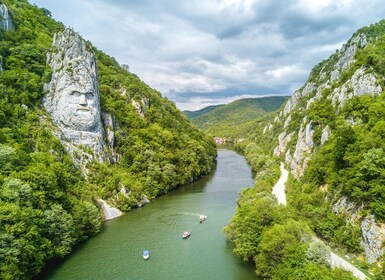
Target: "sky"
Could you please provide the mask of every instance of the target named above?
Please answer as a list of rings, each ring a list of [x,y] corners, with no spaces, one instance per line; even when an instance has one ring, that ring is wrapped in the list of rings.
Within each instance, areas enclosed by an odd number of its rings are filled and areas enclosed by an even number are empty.
[[[130,0],[28,0],[32,4],[51,10],[52,17],[75,30],[101,50],[112,56],[121,64],[129,65],[130,71],[136,74],[145,82],[171,100],[182,110],[197,110],[210,105],[224,104],[240,98],[279,95],[291,95],[304,84],[313,66],[327,58],[346,42],[356,30],[385,18],[385,6],[382,0]]]

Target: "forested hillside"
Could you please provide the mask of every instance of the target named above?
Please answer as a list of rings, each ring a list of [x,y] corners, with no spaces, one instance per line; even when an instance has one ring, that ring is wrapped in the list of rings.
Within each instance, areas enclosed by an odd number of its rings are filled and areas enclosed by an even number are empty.
[[[287,99],[287,96],[272,96],[268,97],[240,99],[225,105],[211,106],[198,111],[188,112],[184,112],[189,118],[194,125],[215,136],[223,137],[230,141],[247,137],[249,133],[253,131],[257,123],[261,117],[264,117],[271,112],[278,110]]]
[[[98,70],[98,86],[100,97],[100,104],[103,115],[107,114],[113,121],[113,141],[109,138],[109,145],[105,144],[103,153],[109,156],[102,161],[86,146],[78,146],[82,154],[69,153],[66,144],[67,139],[58,137],[58,128],[41,103],[47,92],[43,90],[44,84],[48,84],[55,75],[47,61],[47,53],[56,54],[52,46],[54,34],[64,31],[64,25],[52,19],[48,10],[31,5],[26,0],[0,0],[3,10],[8,9],[13,24],[0,24],[0,35],[0,279],[29,279],[38,273],[48,261],[64,257],[75,245],[100,231],[103,214],[98,200],[102,199],[124,211],[140,206],[144,199],[150,200],[180,185],[190,182],[211,171],[216,154],[215,147],[211,139],[192,126],[185,116],[169,101],[145,84],[135,75],[122,68],[113,58],[94,48],[90,42],[85,43],[88,52],[95,56]],[[68,32],[76,37],[82,45],[84,41],[73,31]],[[82,164],[74,163],[85,157],[89,159]],[[110,133],[112,129],[110,124],[104,131]],[[69,74],[76,74],[71,72],[71,65],[67,65]]]
[[[348,275],[336,270],[330,270],[330,262],[325,247],[314,240],[315,235],[374,279],[384,279],[385,202],[384,193],[384,140],[385,99],[384,86],[385,20],[375,24],[358,30],[342,48],[327,59],[314,67],[305,85],[293,94],[282,109],[274,117],[260,123],[255,129],[254,138],[240,145],[257,174],[255,187],[241,193],[237,212],[226,229],[229,238],[235,245],[234,252],[245,259],[255,261],[257,274],[264,277],[278,279],[350,279]],[[271,191],[280,174],[278,166],[281,160],[291,172],[286,188],[287,206],[278,205]]]
[[[215,105],[209,106],[199,110],[194,111],[190,111],[188,110],[182,112],[191,120],[200,116],[206,114],[215,109],[220,107],[224,106],[223,104],[221,105]]]

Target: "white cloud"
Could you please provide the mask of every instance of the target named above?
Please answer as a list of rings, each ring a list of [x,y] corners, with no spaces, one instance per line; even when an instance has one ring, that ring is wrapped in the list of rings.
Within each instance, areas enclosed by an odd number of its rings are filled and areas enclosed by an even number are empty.
[[[359,28],[377,21],[385,15],[385,5],[379,0],[342,0],[338,1],[328,0],[274,0],[192,0],[188,1],[166,0],[148,0],[136,1],[114,0],[70,0],[64,1],[34,0],[39,6],[43,6],[51,10],[53,17],[72,27],[102,50],[113,56],[121,63],[128,64],[133,72],[151,86],[159,90],[182,107],[188,99],[197,106],[201,104],[217,103],[246,94],[261,95],[268,93],[291,93],[304,83],[312,67],[329,56]]]

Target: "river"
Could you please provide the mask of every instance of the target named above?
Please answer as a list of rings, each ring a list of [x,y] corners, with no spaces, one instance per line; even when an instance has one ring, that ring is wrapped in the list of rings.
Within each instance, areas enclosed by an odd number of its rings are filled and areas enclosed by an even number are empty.
[[[233,255],[231,244],[227,243],[222,232],[223,227],[228,223],[235,211],[237,195],[242,188],[253,186],[252,171],[242,156],[233,151],[219,149],[216,169],[210,175],[154,200],[142,208],[136,209],[119,218],[104,223],[102,232],[81,245],[61,263],[42,275],[40,279],[60,279],[67,280],[74,279],[91,280],[106,279],[155,279],[159,280],[184,279],[208,279],[212,280],[221,279],[256,279],[253,264],[244,263]],[[142,257],[143,249],[148,249],[151,257],[146,262]],[[191,231],[191,237],[182,240],[182,232],[186,230]],[[208,216],[204,223],[199,223],[200,214]]]

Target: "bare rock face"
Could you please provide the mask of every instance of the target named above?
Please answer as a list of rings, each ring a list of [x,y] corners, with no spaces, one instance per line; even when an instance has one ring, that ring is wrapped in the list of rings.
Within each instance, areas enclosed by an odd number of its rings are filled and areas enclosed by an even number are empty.
[[[279,142],[277,147],[274,150],[274,156],[279,156],[285,152],[286,151],[287,143],[291,140],[293,135],[294,135],[294,132],[290,133],[291,134],[286,134],[286,131],[285,131],[281,133],[278,138]]]
[[[351,98],[355,95],[371,94],[373,95],[382,93],[382,87],[377,83],[377,79],[373,74],[364,72],[366,68],[362,67],[357,69],[350,80],[349,80],[339,88],[336,88],[330,96],[335,106],[340,108],[344,105],[345,101]]]
[[[369,264],[375,263],[384,253],[385,249],[383,245],[385,240],[385,224],[379,224],[381,225],[376,224],[375,220],[373,215],[369,215],[362,221],[361,226],[362,236],[361,245],[364,249],[366,258]]]
[[[115,144],[115,136],[114,132],[118,126],[115,117],[107,113],[102,113],[102,117],[103,123],[105,129],[107,141],[107,143],[112,150]]]
[[[12,20],[12,18],[6,5],[4,4],[0,4],[0,29],[4,29],[2,30],[7,31],[15,28]],[[3,66],[3,62],[1,56],[0,57],[0,73],[2,73],[4,71]]]
[[[362,48],[366,46],[368,43],[366,36],[363,34],[358,34],[345,44],[343,46],[339,52],[340,57],[333,67],[334,69],[331,73],[330,78],[330,82],[332,82],[338,79],[340,75],[341,72],[349,67],[354,61],[354,56],[358,48]]]
[[[143,98],[139,101],[132,100],[132,104],[133,106],[141,117],[141,118],[145,118],[145,116],[147,112],[149,105],[149,100],[145,98]]]
[[[45,85],[45,89],[48,93],[43,100],[43,104],[46,109],[61,132],[60,138],[77,163],[81,163],[90,159],[96,159],[102,162],[105,157],[104,153],[103,126],[102,126],[96,63],[93,52],[83,39],[76,33],[70,29],[66,29],[61,33],[55,35],[53,42],[54,50],[47,55],[47,61],[52,70],[52,78],[50,82]],[[84,155],[84,150],[88,151],[91,150],[87,159]]]
[[[298,140],[293,155],[290,159],[289,163],[291,171],[295,177],[302,176],[305,169],[307,165],[307,162],[309,159],[314,146],[313,136],[314,132],[311,121],[305,125],[306,121],[305,119],[298,133]]]
[[[327,126],[322,130],[321,139],[321,145],[322,145],[329,139],[331,134],[331,130],[330,130],[329,126]]]
[[[364,209],[364,204],[357,204],[349,200],[349,198],[345,196],[342,196],[334,205],[333,203],[332,209],[332,213],[346,216],[348,221],[350,222],[354,222],[360,219],[361,218],[360,213],[360,211]]]
[[[101,199],[97,199],[100,204],[103,211],[104,216],[104,220],[109,220],[122,216],[123,214],[120,210],[111,206],[105,201]]]
[[[12,19],[12,18],[6,5],[4,4],[0,4],[0,29],[2,29],[6,31],[13,29],[14,29],[14,25]]]
[[[303,88],[303,89],[296,91],[293,95],[287,102],[283,110],[283,114],[284,116],[290,113],[296,106],[298,102],[302,97],[307,96],[316,89],[316,87],[314,83],[307,83]]]

